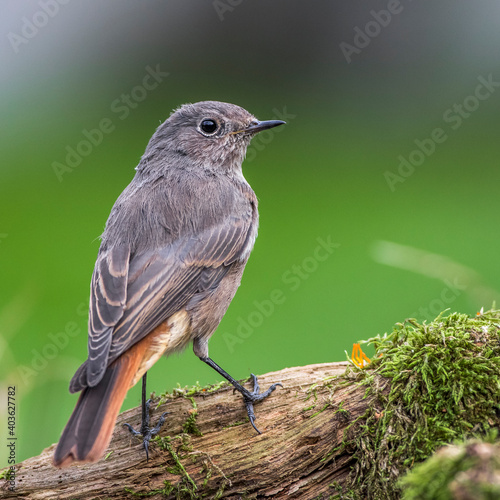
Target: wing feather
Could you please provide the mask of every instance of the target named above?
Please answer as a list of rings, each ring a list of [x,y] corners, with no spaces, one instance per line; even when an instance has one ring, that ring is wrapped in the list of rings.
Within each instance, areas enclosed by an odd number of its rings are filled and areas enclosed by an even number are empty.
[[[198,294],[217,287],[233,263],[248,256],[249,236],[252,230],[252,212],[241,218],[228,217],[221,224],[212,226],[198,235],[181,237],[165,247],[131,256],[128,248],[116,247],[100,253],[95,268],[91,284],[91,295],[89,317],[89,357],[76,373],[70,384],[70,392],[76,392],[88,385],[94,387],[101,379],[108,365],[128,349],[143,338],[157,326],[183,307]]]
[[[89,332],[88,349],[89,353],[87,373],[88,385],[93,386],[100,381],[107,365],[107,360],[112,341],[112,330],[122,316],[126,304],[127,288],[127,281],[130,251],[123,247],[115,247],[99,255],[91,282],[91,297],[89,311]]]

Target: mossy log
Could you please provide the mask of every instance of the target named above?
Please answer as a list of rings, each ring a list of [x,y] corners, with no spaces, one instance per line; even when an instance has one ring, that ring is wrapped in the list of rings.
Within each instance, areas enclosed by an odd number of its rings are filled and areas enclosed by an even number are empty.
[[[346,385],[335,390],[336,377],[344,373],[347,363],[327,363],[287,369],[259,376],[259,383],[263,388],[278,380],[284,383],[269,398],[255,406],[261,435],[256,434],[248,421],[241,397],[228,385],[211,392],[202,389],[189,396],[172,398],[153,412],[153,421],[161,412],[169,411],[168,419],[161,432],[162,440],[152,443],[148,463],[139,439],[132,437],[122,425],[126,421],[137,427],[140,421],[140,408],[129,410],[119,416],[106,459],[94,464],[83,464],[60,470],[50,464],[55,445],[44,450],[40,456],[28,459],[17,465],[15,493],[2,488],[0,498],[53,499],[137,498],[142,495],[151,498],[252,498],[256,497],[313,499],[323,494],[334,494],[339,485],[343,485],[349,473],[351,457],[347,451],[335,456],[331,452],[342,443],[343,432],[352,421],[364,413],[372,401],[364,398],[365,388]]]
[[[415,480],[405,474],[417,464],[425,461],[441,447],[455,441],[479,438],[498,443],[500,417],[500,310],[481,311],[475,316],[453,313],[422,325],[412,318],[396,324],[392,332],[369,340],[376,354],[364,369],[349,363],[331,363],[292,368],[259,376],[261,388],[281,380],[283,386],[255,407],[262,435],[257,435],[249,423],[241,397],[229,385],[207,388],[176,389],[153,412],[153,419],[166,410],[170,413],[159,437],[152,442],[149,463],[145,459],[141,441],[132,437],[122,424],[128,422],[139,428],[140,408],[121,413],[106,458],[95,464],[78,465],[61,471],[50,464],[54,446],[16,466],[14,479],[7,470],[1,473],[0,498],[50,499],[173,498],[279,498],[363,500],[392,500],[424,498],[414,487]],[[492,499],[497,463],[491,462],[492,473],[480,475],[486,493],[474,500]],[[458,496],[452,496],[447,485],[442,480],[443,498],[464,499],[463,488],[456,489]],[[454,484],[462,485],[465,472],[473,461],[469,460],[457,470],[461,475]],[[422,469],[427,474],[440,462],[438,458]],[[15,492],[7,490],[15,480]],[[471,471],[468,477],[476,478],[477,472]]]

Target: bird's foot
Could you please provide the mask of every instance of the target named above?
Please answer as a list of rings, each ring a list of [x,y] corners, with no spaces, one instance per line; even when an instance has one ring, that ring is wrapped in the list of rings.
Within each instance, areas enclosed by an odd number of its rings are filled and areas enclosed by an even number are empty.
[[[145,414],[143,414],[143,419],[140,431],[135,430],[130,424],[124,422],[123,426],[127,427],[130,432],[133,436],[142,436],[143,440],[143,446],[145,450],[146,454],[146,459],[149,460],[149,443],[152,438],[157,435],[161,428],[165,422],[165,418],[168,412],[164,412],[160,417],[157,423],[154,427],[150,427],[150,405],[152,401],[150,398],[146,403],[145,408]]]
[[[253,391],[250,391],[240,385],[239,387],[235,386],[235,389],[239,391],[243,396],[248,416],[251,424],[258,434],[262,434],[261,433],[255,424],[256,418],[254,412],[253,404],[262,400],[266,398],[275,390],[277,386],[283,387],[281,383],[275,383],[270,386],[264,393],[260,393],[260,389],[257,378],[254,374],[250,374],[252,379],[254,388]]]

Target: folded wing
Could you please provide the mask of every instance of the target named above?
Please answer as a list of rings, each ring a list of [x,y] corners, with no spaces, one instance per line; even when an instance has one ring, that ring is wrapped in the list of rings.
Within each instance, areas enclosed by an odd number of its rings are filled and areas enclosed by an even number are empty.
[[[70,384],[70,392],[77,392],[88,386],[94,387],[102,378],[107,367],[124,352],[183,307],[197,294],[216,288],[234,262],[247,259],[252,244],[251,237],[252,215],[250,211],[245,218],[228,217],[218,225],[210,227],[200,234],[182,237],[159,249],[131,255],[129,248],[117,247],[100,252],[92,277],[89,322],[88,360],[78,369]]]

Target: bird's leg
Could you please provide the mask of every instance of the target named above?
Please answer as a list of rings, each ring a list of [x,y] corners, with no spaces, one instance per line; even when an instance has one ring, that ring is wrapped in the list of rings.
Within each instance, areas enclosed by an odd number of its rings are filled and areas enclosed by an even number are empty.
[[[245,388],[218,365],[209,357],[200,357],[200,359],[217,371],[222,376],[232,384],[236,390],[238,390],[243,396],[248,416],[251,424],[260,435],[261,433],[254,423],[256,418],[254,413],[253,404],[264,399],[270,395],[276,388],[278,386],[282,387],[282,383],[274,383],[264,392],[260,394],[260,388],[257,381],[257,377],[252,373],[251,376],[253,383],[253,391],[251,392]]]
[[[157,424],[152,429],[150,426],[150,407],[152,400],[150,399],[146,400],[146,391],[147,371],[142,378],[142,419],[140,431],[136,431],[129,423],[122,424],[129,429],[130,433],[134,436],[143,436],[143,446],[145,450],[147,460],[149,460],[149,443],[152,437],[154,437],[158,433],[165,421],[165,417],[169,412],[164,412],[160,417]]]

